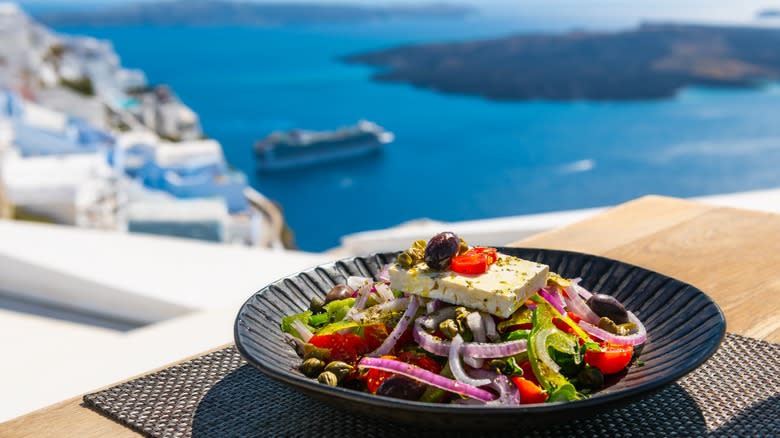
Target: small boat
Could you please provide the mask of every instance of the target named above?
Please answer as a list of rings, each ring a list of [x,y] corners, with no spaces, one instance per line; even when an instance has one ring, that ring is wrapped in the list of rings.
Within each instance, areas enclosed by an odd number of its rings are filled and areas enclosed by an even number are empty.
[[[287,132],[275,132],[255,144],[255,152],[257,159],[258,170],[265,171],[280,170],[303,167],[365,155],[380,151],[383,145],[393,141],[395,135],[375,123],[365,120],[360,120],[357,124],[340,128],[333,131],[312,131],[295,129]]]

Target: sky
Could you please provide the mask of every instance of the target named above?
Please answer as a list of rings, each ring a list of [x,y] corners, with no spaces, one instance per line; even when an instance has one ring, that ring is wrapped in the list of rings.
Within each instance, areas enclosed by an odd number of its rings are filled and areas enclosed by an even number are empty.
[[[549,16],[564,17],[568,16],[603,18],[610,15],[618,17],[636,17],[650,20],[657,19],[698,20],[722,22],[740,22],[751,21],[757,11],[766,8],[780,8],[780,0],[606,0],[429,0],[421,1],[399,0],[254,0],[252,1],[279,3],[341,3],[366,5],[387,4],[404,4],[446,2],[474,5],[487,14],[513,14],[542,17]],[[81,5],[117,5],[143,1],[148,2],[161,0],[78,0],[74,1],[40,0],[16,0],[23,6],[38,7],[42,5],[70,8]]]

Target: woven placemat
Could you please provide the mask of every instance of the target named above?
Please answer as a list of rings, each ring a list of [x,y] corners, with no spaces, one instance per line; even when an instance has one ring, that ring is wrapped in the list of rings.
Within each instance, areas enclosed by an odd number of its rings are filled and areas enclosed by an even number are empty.
[[[390,436],[417,435],[425,431],[420,428],[393,424],[351,415],[309,398],[268,377],[246,364],[234,348],[230,347],[84,397],[85,404],[110,418],[150,437],[346,436]],[[773,344],[728,333],[718,352],[700,368],[659,392],[623,407],[585,419],[523,431],[526,435],[540,437],[642,436],[647,437],[694,436],[780,436],[780,344]],[[458,436],[447,431],[446,436]]]

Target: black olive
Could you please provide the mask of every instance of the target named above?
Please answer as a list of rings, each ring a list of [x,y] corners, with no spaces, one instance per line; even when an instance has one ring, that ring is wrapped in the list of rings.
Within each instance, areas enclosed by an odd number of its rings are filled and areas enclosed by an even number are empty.
[[[338,284],[328,291],[326,295],[326,304],[332,301],[350,298],[354,292],[352,288],[347,285],[343,284]]]
[[[604,386],[604,377],[602,373],[597,368],[591,367],[585,367],[578,373],[577,378],[581,386],[595,390],[600,389]]]
[[[442,232],[432,237],[428,242],[425,248],[424,256],[424,260],[428,267],[434,270],[441,270],[448,269],[452,258],[457,255],[460,245],[460,238],[455,234],[451,232]]]
[[[427,385],[403,376],[396,375],[386,378],[377,390],[376,394],[379,395],[407,400],[419,400],[425,391]]]
[[[606,317],[613,321],[616,324],[623,324],[629,322],[627,311],[621,303],[617,300],[614,297],[602,294],[593,294],[586,302],[589,307],[600,317]]]

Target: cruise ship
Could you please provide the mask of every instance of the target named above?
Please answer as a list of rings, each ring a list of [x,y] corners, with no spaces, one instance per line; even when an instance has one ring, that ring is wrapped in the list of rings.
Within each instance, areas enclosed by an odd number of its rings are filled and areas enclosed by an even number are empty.
[[[323,131],[293,130],[286,132],[275,132],[255,144],[258,170],[263,171],[281,170],[302,167],[364,155],[381,150],[382,145],[389,143],[394,140],[394,135],[375,123],[361,119],[356,125],[344,127],[333,131]]]

